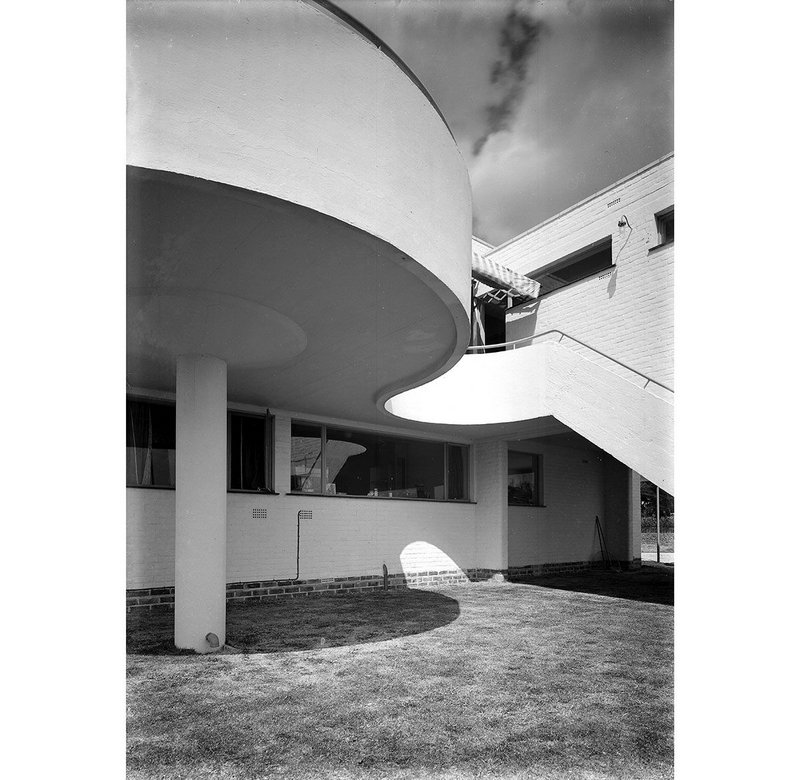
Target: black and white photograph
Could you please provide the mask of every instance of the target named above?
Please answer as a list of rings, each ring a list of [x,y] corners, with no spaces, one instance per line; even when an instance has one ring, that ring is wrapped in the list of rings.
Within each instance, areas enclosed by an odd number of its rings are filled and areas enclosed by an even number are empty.
[[[673,7],[671,2],[323,2],[312,0],[137,2],[128,3],[126,464],[129,778],[507,777],[672,777],[673,443],[673,268],[675,241],[672,134]]]
[[[113,5],[113,24],[81,25],[102,56],[63,29],[75,76],[59,76],[56,49],[47,62],[51,91],[30,92],[51,121],[28,123],[29,140],[65,159],[65,174],[28,176],[14,214],[51,180],[71,195],[52,195],[52,236],[77,249],[38,274],[71,313],[50,321],[26,311],[45,350],[28,347],[23,362],[45,373],[31,378],[16,458],[29,479],[17,517],[56,526],[45,543],[68,574],[25,553],[11,582],[19,604],[11,623],[32,671],[17,720],[36,745],[15,777],[55,776],[43,763],[60,756],[68,776],[163,780],[634,780],[783,775],[763,748],[737,761],[747,727],[726,720],[778,716],[774,739],[789,745],[789,727],[765,696],[778,669],[724,635],[745,636],[781,658],[791,655],[790,630],[761,572],[757,598],[748,576],[770,564],[766,528],[791,517],[791,498],[777,511],[767,507],[793,457],[737,439],[742,428],[779,430],[787,419],[732,400],[743,374],[789,399],[795,383],[775,356],[781,324],[748,308],[749,296],[770,297],[755,267],[776,255],[741,257],[750,223],[767,242],[787,225],[783,205],[751,204],[730,185],[752,163],[720,145],[737,123],[720,117],[732,94],[752,95],[752,113],[772,105],[775,137],[783,137],[785,106],[758,92],[739,62],[715,55],[721,5],[695,37],[688,4],[662,0],[127,0]],[[686,79],[702,96],[675,103],[682,31],[708,54]],[[70,132],[97,151],[110,186],[92,183],[92,156],[68,142]],[[64,433],[25,425],[30,412],[48,409]],[[36,713],[49,712],[61,742],[36,729]],[[763,149],[764,167],[777,167],[778,141]],[[686,127],[702,154],[681,151]],[[715,415],[736,444],[713,433]],[[778,37],[781,18],[763,12]]]

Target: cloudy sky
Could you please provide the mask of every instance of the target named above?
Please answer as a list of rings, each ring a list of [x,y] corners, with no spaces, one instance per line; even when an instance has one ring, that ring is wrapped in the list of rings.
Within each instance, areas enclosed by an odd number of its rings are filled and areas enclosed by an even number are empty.
[[[449,123],[470,170],[474,203],[474,233],[497,245],[665,154],[673,150],[673,5],[671,0],[336,0],[337,4],[381,37],[412,69],[432,95]]]

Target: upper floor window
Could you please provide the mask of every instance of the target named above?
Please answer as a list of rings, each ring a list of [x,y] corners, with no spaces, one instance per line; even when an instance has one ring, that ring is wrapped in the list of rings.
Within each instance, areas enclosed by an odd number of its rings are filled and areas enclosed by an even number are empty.
[[[293,421],[291,444],[291,491],[296,492],[338,495],[464,501],[468,500],[468,448],[463,445],[391,436],[382,434]]]
[[[656,215],[656,223],[658,232],[659,246],[672,243],[674,242],[674,208],[660,214]]]
[[[126,413],[126,482],[127,486],[175,488],[175,453],[176,447],[175,408],[174,404],[128,398]]]
[[[543,271],[537,271],[527,274],[528,278],[532,278],[541,283],[540,296],[544,295],[572,283],[591,276],[613,266],[612,253],[612,238],[608,236],[600,241],[569,255]]]
[[[537,454],[508,450],[508,505],[543,506],[541,456]]]
[[[229,490],[236,491],[271,492],[272,481],[271,434],[272,417],[238,412],[230,412],[228,429],[229,441]]]

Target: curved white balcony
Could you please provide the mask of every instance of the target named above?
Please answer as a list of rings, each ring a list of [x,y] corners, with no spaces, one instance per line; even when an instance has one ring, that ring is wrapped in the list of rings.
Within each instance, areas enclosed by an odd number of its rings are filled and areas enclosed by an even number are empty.
[[[673,391],[559,331],[550,332],[498,346],[507,350],[485,354],[467,353],[452,370],[429,383],[396,395],[385,402],[386,410],[396,416],[412,421],[461,426],[486,426],[525,421],[552,416],[665,490],[674,494],[673,461]]]
[[[373,418],[380,398],[443,373],[457,361],[469,339],[471,199],[466,167],[447,126],[428,95],[403,64],[357,24],[328,4],[304,0],[209,1],[129,2],[128,95],[129,231],[128,292],[128,381],[133,386],[173,389],[175,355],[190,352],[213,353],[227,362],[230,398],[358,419]]]

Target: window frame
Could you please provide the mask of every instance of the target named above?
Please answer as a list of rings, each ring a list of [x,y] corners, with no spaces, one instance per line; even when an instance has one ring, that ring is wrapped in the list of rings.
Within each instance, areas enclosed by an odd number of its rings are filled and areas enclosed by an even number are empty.
[[[305,496],[319,496],[350,499],[356,498],[405,501],[423,501],[439,503],[453,503],[468,504],[473,503],[471,495],[471,472],[472,466],[471,445],[463,443],[411,436],[405,436],[362,428],[336,424],[330,425],[318,421],[301,418],[290,418],[290,441],[289,454],[291,466],[291,428],[294,424],[320,427],[321,454],[320,459],[321,476],[320,478],[320,491],[305,491],[289,490],[286,495]],[[401,441],[426,442],[443,445],[443,499],[400,496],[376,496],[348,494],[344,495],[327,493],[324,476],[327,469],[327,433],[328,427],[358,434],[381,435]],[[449,489],[449,446],[464,447],[467,453],[467,462],[464,477],[466,499],[448,499]]]
[[[508,452],[509,457],[512,453],[522,456],[533,458],[533,467],[532,472],[535,476],[535,495],[532,502],[520,502],[516,501],[512,502],[508,496],[508,479],[511,475],[507,465],[506,469],[507,475],[507,506],[512,507],[528,507],[541,508],[545,507],[543,479],[544,466],[543,462],[545,457],[540,453],[533,453],[521,450],[515,450],[509,449]]]
[[[163,406],[172,408],[176,416],[176,402],[173,400],[143,395],[131,394],[126,394],[126,414],[127,412],[127,403],[131,401],[153,405]],[[144,485],[132,484],[127,481],[127,474],[126,476],[126,489],[129,488],[155,490],[170,490],[175,491],[176,485]],[[177,457],[177,431],[175,431],[176,447],[175,445],[176,459]]]
[[[264,413],[237,410],[228,408],[227,413],[226,476],[226,488],[228,493],[263,495],[275,495],[274,484],[275,461],[274,452],[274,416],[270,414],[268,410]],[[232,478],[232,423],[234,415],[237,416],[263,420],[264,424],[265,472],[264,476],[266,488],[262,489],[233,488],[231,484]]]
[[[654,217],[656,225],[656,233],[658,237],[658,242],[653,248],[659,248],[665,246],[673,245],[675,240],[674,237],[674,220],[675,210],[674,205],[655,214]],[[666,223],[672,221],[672,226],[673,237],[669,241],[666,237]]]
[[[613,252],[613,236],[609,234],[587,245],[582,247],[547,265],[525,274],[528,278],[541,282],[543,289],[546,283],[543,279],[602,252],[609,251],[609,262],[601,268],[596,269],[578,278],[565,282],[559,286],[549,290],[540,292],[539,299],[543,298],[567,287],[590,278],[604,274],[615,267]]]

